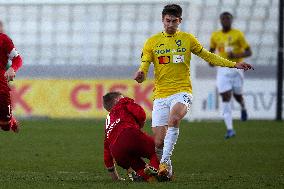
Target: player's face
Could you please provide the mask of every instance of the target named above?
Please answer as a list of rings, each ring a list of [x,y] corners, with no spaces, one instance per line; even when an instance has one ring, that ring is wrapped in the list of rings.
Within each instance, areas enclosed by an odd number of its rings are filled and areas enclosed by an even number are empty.
[[[229,15],[222,15],[220,18],[220,20],[221,24],[224,29],[228,29],[231,28],[232,22],[232,17]]]
[[[181,22],[181,18],[173,16],[174,15],[165,15],[162,19],[162,20],[164,27],[165,32],[169,34],[173,34],[177,31],[178,27]]]

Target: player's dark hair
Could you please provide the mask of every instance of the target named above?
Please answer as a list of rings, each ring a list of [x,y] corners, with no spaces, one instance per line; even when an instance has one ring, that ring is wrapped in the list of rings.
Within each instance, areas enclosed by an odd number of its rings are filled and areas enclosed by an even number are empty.
[[[103,104],[104,108],[108,111],[111,110],[114,105],[116,98],[122,95],[120,92],[109,92],[103,96]]]
[[[233,18],[233,15],[229,12],[224,12],[220,14],[220,18],[223,16],[231,16],[229,17]]]
[[[181,18],[182,14],[182,9],[180,5],[174,4],[169,4],[165,6],[162,12],[162,17],[164,17],[166,15],[172,15],[176,17]]]

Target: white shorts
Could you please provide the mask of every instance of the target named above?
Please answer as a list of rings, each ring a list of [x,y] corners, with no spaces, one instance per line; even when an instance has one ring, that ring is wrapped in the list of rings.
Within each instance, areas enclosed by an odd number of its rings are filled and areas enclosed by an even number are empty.
[[[233,73],[235,74],[217,74],[217,84],[218,92],[220,93],[224,93],[224,92],[232,90],[234,94],[242,94],[243,92],[243,79],[242,75],[237,72]]]
[[[170,112],[174,105],[179,102],[187,106],[188,111],[189,110],[191,106],[193,97],[190,93],[182,92],[181,93],[177,93],[168,97],[165,98],[155,99],[153,104],[152,119],[152,127],[163,126],[168,125],[168,121]]]

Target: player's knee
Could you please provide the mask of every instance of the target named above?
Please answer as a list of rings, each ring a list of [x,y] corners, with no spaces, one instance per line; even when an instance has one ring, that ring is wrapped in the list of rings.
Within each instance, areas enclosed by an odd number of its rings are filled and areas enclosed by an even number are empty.
[[[222,101],[225,102],[229,102],[231,98],[231,92],[225,92],[220,94],[222,98]]]
[[[182,118],[183,117],[177,116],[179,115],[173,115],[175,116],[171,116],[169,120],[169,126],[178,126],[179,123]]]
[[[241,102],[243,99],[242,95],[234,95],[234,96],[236,100],[236,101]]]

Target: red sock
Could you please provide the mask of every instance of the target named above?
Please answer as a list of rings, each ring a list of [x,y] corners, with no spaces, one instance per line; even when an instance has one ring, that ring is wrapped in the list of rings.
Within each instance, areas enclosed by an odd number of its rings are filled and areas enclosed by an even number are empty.
[[[160,168],[159,167],[159,161],[157,156],[156,153],[155,154],[151,156],[149,165],[155,168],[156,169]]]
[[[140,176],[143,177],[143,178],[146,182],[149,178],[149,176],[144,173],[144,169],[141,169],[135,172]]]

